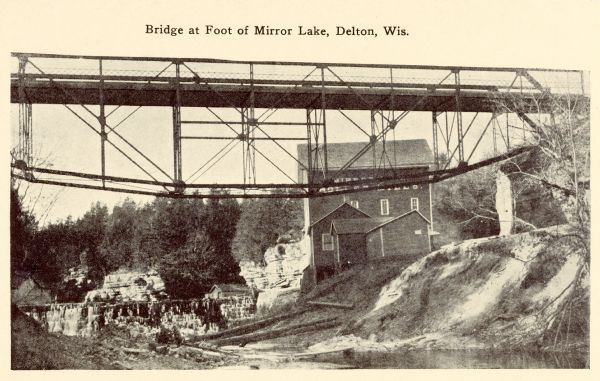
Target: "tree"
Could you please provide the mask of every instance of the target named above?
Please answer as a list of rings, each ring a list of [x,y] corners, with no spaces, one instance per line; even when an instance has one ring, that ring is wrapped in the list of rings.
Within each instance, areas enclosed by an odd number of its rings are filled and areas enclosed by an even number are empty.
[[[37,279],[44,281],[48,284],[55,285],[59,283],[68,269],[79,265],[80,247],[80,243],[75,231],[74,224],[70,218],[65,221],[60,221],[48,225],[38,230],[33,238],[32,247],[32,255],[28,266],[30,270],[37,275]]]
[[[232,242],[236,232],[236,227],[240,218],[241,210],[239,205],[234,199],[224,198],[220,199],[212,198],[207,201],[205,210],[201,217],[204,228],[208,237],[213,243],[215,247],[219,252],[230,255]]]
[[[168,293],[175,298],[197,297],[208,291],[214,283],[223,282],[230,282],[239,283],[244,281],[238,274],[240,270],[238,265],[231,254],[231,245],[240,213],[239,206],[235,200],[229,199],[210,199],[206,204],[196,201],[185,201],[177,200],[169,205],[159,201],[161,205],[160,214],[162,222],[156,221],[159,233],[171,243],[170,249],[164,248],[160,259],[159,272],[165,283]],[[168,220],[176,228],[170,231],[161,223]]]
[[[470,172],[443,182],[436,184],[434,195],[435,199],[436,215],[446,223],[459,224],[460,239],[467,239],[484,237],[498,234],[499,230],[498,216],[495,207],[495,167],[486,167],[476,171]]]
[[[85,252],[88,265],[88,276],[95,281],[101,281],[108,271],[111,265],[105,261],[108,259],[101,254],[100,247],[105,235],[108,218],[108,208],[104,204],[97,202],[75,224],[76,233],[80,243],[80,252]]]
[[[536,121],[527,120],[530,127],[528,143],[536,147],[527,154],[513,159],[504,165],[503,170],[523,182],[545,187],[559,203],[570,228],[567,234],[555,234],[553,246],[570,245],[565,255],[579,254],[581,259],[573,280],[560,294],[564,297],[554,299],[551,303],[556,305],[551,314],[540,324],[546,324],[546,331],[552,333],[553,345],[556,346],[560,339],[567,344],[572,313],[581,315],[581,311],[588,311],[583,319],[589,322],[589,288],[582,280],[589,273],[590,255],[590,215],[589,192],[590,168],[590,108],[589,98],[566,95],[554,95],[544,90],[539,98],[553,105],[549,113],[544,113],[538,103],[537,109],[539,113]],[[518,112],[526,108],[518,102],[505,102],[497,102],[500,109]],[[588,332],[589,340],[589,327],[583,330]]]
[[[37,226],[34,217],[28,211],[24,210],[21,199],[16,188],[11,183],[10,200],[10,231],[11,237],[10,256],[11,272],[13,275],[16,271],[25,270],[25,264],[28,258],[30,251],[30,246]]]
[[[228,282],[240,283],[241,279],[238,274],[239,268],[235,269],[235,262],[230,261],[227,257],[219,254],[212,241],[205,232],[199,231],[190,236],[185,245],[178,250],[165,255],[161,262],[160,273],[165,283],[167,293],[174,299],[198,297],[209,290],[215,283]]]
[[[264,253],[267,248],[274,245],[279,237],[289,234],[291,238],[297,239],[301,237],[303,224],[303,214],[301,201],[294,199],[260,199],[256,200],[248,199],[241,204],[241,214],[233,244],[233,253],[238,261],[251,261],[257,263],[262,263]]]
[[[134,261],[134,254],[137,250],[136,245],[137,223],[138,225],[137,210],[137,206],[133,200],[128,198],[120,205],[115,205],[111,215],[107,217],[106,231],[99,249],[107,267],[106,271],[113,271],[122,268],[131,268]]]

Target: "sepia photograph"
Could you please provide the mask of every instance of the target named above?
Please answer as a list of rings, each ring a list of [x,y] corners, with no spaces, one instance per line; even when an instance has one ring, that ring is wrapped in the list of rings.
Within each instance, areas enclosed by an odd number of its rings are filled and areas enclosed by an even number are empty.
[[[586,72],[570,70],[243,61],[205,59],[81,56],[14,53],[11,87],[15,139],[11,153],[11,267],[13,367],[202,368],[247,364],[252,367],[306,366],[327,367],[588,367],[589,342],[589,101]],[[85,355],[80,359],[43,358],[49,347],[61,346]],[[106,192],[125,194],[110,209],[104,201]],[[96,200],[86,209],[77,204],[77,193]]]
[[[589,66],[554,63],[550,51],[542,65],[525,65],[517,56],[495,63],[439,57],[428,61],[403,59],[398,52],[353,55],[283,54],[192,49],[171,50],[61,48],[60,44],[38,49],[12,44],[7,55],[7,107],[10,202],[7,228],[10,318],[10,370],[20,370],[437,369],[591,369],[591,154],[592,73]],[[135,26],[138,38],[154,40],[206,38],[249,41],[272,39],[358,39],[364,42],[386,39],[382,46],[395,46],[420,30],[403,23],[282,23],[268,22],[184,24],[165,16],[163,24],[152,19]]]

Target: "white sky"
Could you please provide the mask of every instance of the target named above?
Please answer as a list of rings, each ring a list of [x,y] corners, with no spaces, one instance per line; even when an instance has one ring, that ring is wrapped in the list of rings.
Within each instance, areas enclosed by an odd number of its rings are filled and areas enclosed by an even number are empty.
[[[94,173],[100,173],[100,145],[98,136],[64,107],[59,105],[33,105],[34,156],[49,164],[55,169]],[[171,175],[173,171],[171,108],[146,107],[141,109],[116,130]],[[95,201],[101,201],[110,207],[128,197],[138,201],[150,201],[152,197],[33,184],[29,193],[37,198],[41,191],[42,197],[33,210],[40,219],[47,213],[47,222],[65,218],[70,215],[75,218],[81,216]],[[183,144],[183,178],[187,179],[211,156],[222,149],[229,141],[212,141],[185,140]],[[196,181],[207,183],[242,182],[242,143],[240,143],[217,164]],[[431,113],[413,112],[396,127],[395,139],[427,138],[431,148]],[[336,111],[327,111],[327,133],[329,142],[361,141],[367,143],[366,136]],[[120,154],[107,144],[106,155],[106,173],[115,176],[126,176],[144,179],[150,179]],[[256,141],[256,147],[293,178],[297,175],[296,162],[271,141]],[[289,182],[289,180],[257,153],[256,158],[257,182]],[[271,136],[305,136],[306,128],[302,126],[262,126]],[[280,110],[268,121],[303,121],[305,110]],[[490,114],[480,114],[466,140],[466,146],[471,148],[488,119]],[[370,115],[368,111],[348,111],[349,115],[366,130],[370,130]],[[207,113],[200,110],[182,109],[182,120],[191,119]],[[280,141],[281,145],[295,156],[297,141]],[[489,134],[480,145],[479,153],[489,152],[491,148],[491,138]],[[201,127],[183,126],[183,135],[191,135]],[[163,181],[168,180],[148,164],[143,165]],[[463,113],[464,129],[475,114]],[[13,138],[17,127],[16,118],[17,107],[13,106]],[[234,117],[229,110],[213,109],[225,119],[228,113]],[[133,107],[122,107],[123,115],[133,110]],[[223,135],[231,133],[226,127],[220,127]],[[386,139],[391,140],[395,137],[391,132]],[[54,201],[50,211],[47,205]],[[212,126],[209,130],[218,130]]]

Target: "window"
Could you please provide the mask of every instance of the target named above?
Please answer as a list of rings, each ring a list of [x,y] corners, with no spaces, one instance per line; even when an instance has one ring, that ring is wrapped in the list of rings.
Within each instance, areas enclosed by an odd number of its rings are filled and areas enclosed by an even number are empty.
[[[419,210],[419,199],[417,198],[411,198],[411,210]]]
[[[380,202],[380,206],[381,214],[382,216],[386,216],[389,215],[389,203],[388,199],[381,199]]]
[[[417,235],[421,235],[422,233],[423,232],[419,229],[420,230],[415,230],[415,234]]]
[[[327,234],[326,233],[322,234],[322,250],[325,251],[333,251],[334,249],[334,244],[333,237],[331,234]]]
[[[417,185],[413,185],[412,188],[415,189],[419,189],[419,186]]]
[[[350,200],[350,205],[355,208],[358,209],[359,207],[359,202],[356,200],[352,200],[351,202]]]

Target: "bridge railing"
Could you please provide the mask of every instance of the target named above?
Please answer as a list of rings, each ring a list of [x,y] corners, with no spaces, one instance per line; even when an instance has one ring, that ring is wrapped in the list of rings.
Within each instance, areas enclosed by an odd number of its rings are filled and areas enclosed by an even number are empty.
[[[537,92],[546,90],[555,93],[589,94],[589,83],[586,72],[578,70],[568,70],[539,68],[452,66],[378,64],[332,63],[272,61],[241,61],[199,58],[131,57],[12,53],[12,79],[19,78],[19,61],[27,60],[23,73],[27,78],[40,80],[51,78],[58,80],[113,81],[152,82],[171,82],[175,79],[182,82],[191,82],[199,80],[203,82],[242,85],[292,86],[297,85],[308,86],[422,89],[454,89],[459,88],[469,90],[516,92]],[[175,63],[181,63],[180,73],[176,73]]]

